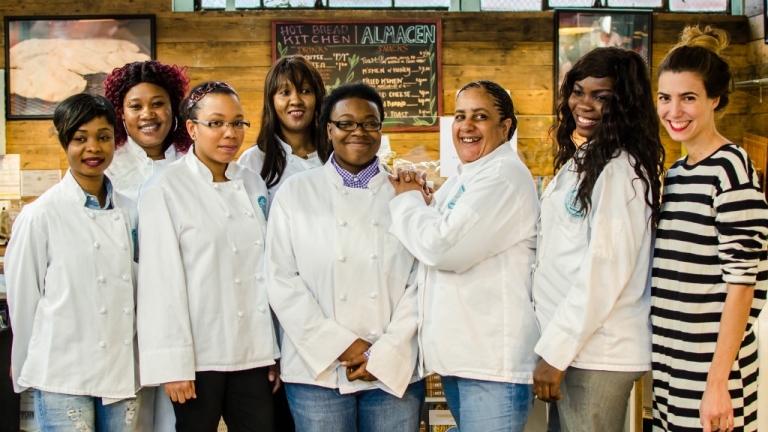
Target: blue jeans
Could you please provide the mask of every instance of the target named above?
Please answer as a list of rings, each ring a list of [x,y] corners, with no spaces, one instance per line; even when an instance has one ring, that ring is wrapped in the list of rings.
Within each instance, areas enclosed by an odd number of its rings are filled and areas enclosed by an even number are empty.
[[[532,385],[485,381],[451,376],[442,376],[441,379],[444,393],[450,410],[457,423],[459,432],[523,432],[529,415],[533,407],[534,394],[532,390]]]
[[[71,395],[35,390],[35,414],[41,432],[134,432],[138,423],[139,407],[140,402],[138,398],[124,400],[104,406],[101,398],[96,397]]]
[[[399,398],[379,389],[366,390],[350,394],[340,394],[338,390],[312,385],[285,383],[288,401],[298,432],[418,432],[426,390],[424,379],[409,385],[403,397]]]

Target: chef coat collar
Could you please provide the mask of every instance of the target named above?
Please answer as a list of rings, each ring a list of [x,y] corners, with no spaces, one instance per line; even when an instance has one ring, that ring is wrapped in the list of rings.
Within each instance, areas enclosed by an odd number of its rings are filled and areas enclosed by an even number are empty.
[[[210,169],[198,158],[194,152],[194,145],[192,145],[186,155],[186,163],[190,170],[206,180],[208,183],[213,184],[213,175]],[[240,165],[233,161],[228,164],[224,174],[227,179],[231,181],[238,177],[239,172],[242,168]]]
[[[515,152],[515,151],[507,141],[494,150],[489,154],[475,161],[464,164],[460,164],[457,171],[462,175],[475,173],[482,169],[485,165],[495,159]]]
[[[292,147],[281,139],[278,135],[275,135],[275,137],[278,141],[284,150],[287,157],[293,154]],[[318,157],[317,152],[317,151],[307,154],[306,159],[311,159],[317,157]]]
[[[126,142],[124,146],[129,153],[138,157],[148,158],[145,150],[128,135]],[[166,160],[169,162],[175,161],[177,158],[177,153],[176,149],[175,144],[171,144],[166,150],[164,154]]]
[[[346,187],[344,184],[344,180],[337,170],[333,163],[329,162],[333,159],[334,155],[332,152],[327,162],[323,165],[323,169],[326,170],[327,175],[333,185],[338,188]],[[379,173],[369,180],[367,189],[372,190],[378,189],[384,182],[388,182],[387,175],[388,177],[388,172],[384,167],[384,166],[377,157],[376,163],[379,164]]]

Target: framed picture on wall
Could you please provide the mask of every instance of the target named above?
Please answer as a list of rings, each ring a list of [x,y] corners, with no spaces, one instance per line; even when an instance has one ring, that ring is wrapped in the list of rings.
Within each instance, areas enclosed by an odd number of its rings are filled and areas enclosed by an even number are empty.
[[[5,50],[7,119],[40,119],[51,118],[54,110],[59,103],[70,96],[79,93],[104,94],[103,81],[112,70],[131,62],[155,59],[155,15],[115,15],[109,16],[41,17],[5,17]]]
[[[560,87],[566,74],[580,57],[596,48],[613,46],[635,51],[642,56],[650,68],[652,41],[652,12],[641,10],[585,9],[577,10],[555,10],[555,37],[556,47],[554,55],[555,101],[558,99]]]

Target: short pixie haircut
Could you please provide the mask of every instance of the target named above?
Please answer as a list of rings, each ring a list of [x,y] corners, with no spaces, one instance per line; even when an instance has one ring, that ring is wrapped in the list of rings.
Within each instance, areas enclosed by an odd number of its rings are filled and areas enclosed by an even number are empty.
[[[69,97],[59,104],[56,108],[53,114],[53,120],[59,141],[63,148],[67,150],[69,143],[79,128],[84,124],[89,122],[95,118],[102,117],[114,128],[116,121],[116,114],[115,109],[109,100],[102,96],[80,93]]]
[[[340,86],[333,90],[329,95],[324,98],[319,121],[319,128],[322,138],[322,143],[328,143],[327,124],[329,123],[331,113],[336,104],[340,101],[355,98],[363,99],[369,102],[373,102],[377,107],[380,117],[379,121],[383,122],[385,117],[384,112],[383,100],[378,92],[374,88],[367,84],[362,82],[357,82]]]

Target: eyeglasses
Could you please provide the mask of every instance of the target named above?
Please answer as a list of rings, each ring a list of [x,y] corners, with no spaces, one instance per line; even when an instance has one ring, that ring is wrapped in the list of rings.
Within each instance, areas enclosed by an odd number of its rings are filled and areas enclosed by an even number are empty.
[[[369,121],[360,123],[352,121],[334,121],[330,120],[329,122],[335,125],[339,129],[345,131],[355,131],[358,127],[362,127],[364,131],[370,132],[379,131],[382,127],[382,123],[377,121]]]
[[[250,122],[245,120],[241,120],[230,122],[226,122],[218,120],[210,121],[210,122],[194,119],[191,120],[195,123],[201,124],[215,130],[224,129],[225,131],[227,127],[231,125],[235,131],[244,131],[246,127],[250,127]]]

